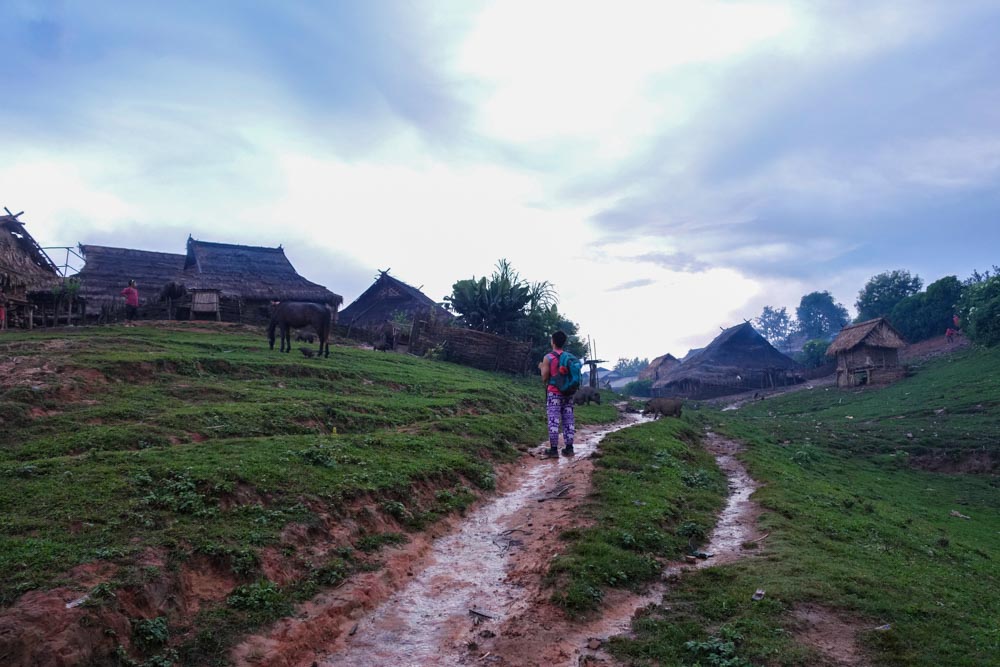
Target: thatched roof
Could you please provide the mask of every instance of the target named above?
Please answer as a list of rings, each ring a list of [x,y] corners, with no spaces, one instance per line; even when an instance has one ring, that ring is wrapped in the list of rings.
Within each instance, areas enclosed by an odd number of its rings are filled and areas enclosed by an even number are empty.
[[[660,388],[686,380],[694,380],[709,384],[729,384],[737,375],[745,378],[754,373],[771,373],[796,370],[801,367],[795,361],[778,351],[747,322],[725,330],[706,347],[693,353],[654,384],[654,388]]]
[[[282,247],[273,248],[199,241],[189,237],[182,275],[175,279],[190,289],[218,289],[224,296],[255,300],[286,300],[319,302],[339,306],[343,299],[323,286],[310,282],[298,274],[285,255]]]
[[[85,260],[85,265],[77,275],[81,285],[79,295],[91,305],[99,307],[102,303],[120,301],[120,291],[134,278],[142,301],[156,299],[164,284],[177,278],[184,266],[185,255],[104,246],[79,244],[79,248]]]
[[[50,289],[59,284],[59,272],[51,260],[27,231],[22,223],[13,216],[5,215],[0,217],[0,283],[8,293],[12,293],[16,290],[25,290],[30,292]]]
[[[672,368],[680,363],[674,356],[668,353],[652,360],[649,365],[638,374],[638,380],[651,380],[655,382],[664,377]]]
[[[189,238],[187,255],[91,245],[79,245],[86,264],[77,276],[81,283],[80,295],[93,305],[118,300],[121,291],[131,278],[135,280],[142,300],[155,299],[164,285],[172,281],[184,285],[189,289],[218,289],[224,297],[236,297],[248,300],[286,300],[309,301],[340,305],[342,297],[300,276],[287,259],[282,248],[257,247],[199,241]]]
[[[835,356],[838,352],[847,351],[861,345],[884,348],[897,349],[905,347],[907,343],[902,336],[883,316],[875,319],[847,326],[842,329],[827,350],[826,356]]]
[[[339,321],[343,325],[365,327],[376,326],[393,319],[398,312],[408,316],[431,313],[438,318],[449,320],[453,318],[452,314],[446,310],[419,290],[390,275],[387,271],[380,271],[380,274],[373,284],[353,302],[341,311]]]

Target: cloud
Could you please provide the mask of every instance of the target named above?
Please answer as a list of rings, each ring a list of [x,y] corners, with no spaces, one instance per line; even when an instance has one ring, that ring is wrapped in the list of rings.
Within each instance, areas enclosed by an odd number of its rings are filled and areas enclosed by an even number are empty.
[[[577,199],[595,198],[607,202],[590,221],[606,243],[633,237],[680,249],[714,266],[729,266],[753,276],[820,279],[885,254],[925,266],[941,266],[942,252],[956,252],[950,221],[983,230],[987,243],[1000,244],[1000,230],[985,231],[986,221],[1000,214],[985,193],[999,185],[998,147],[1000,87],[993,63],[1000,58],[1000,43],[988,36],[1000,29],[1000,12],[982,3],[963,5],[964,12],[944,15],[932,5],[881,4],[875,9],[805,20],[813,36],[801,44],[731,62],[672,73],[669,78],[682,87],[691,76],[715,80],[713,91],[701,99],[701,111],[680,127],[668,127],[639,152],[608,170],[584,175],[568,184],[563,195]],[[881,40],[879,26],[894,25],[891,38]],[[918,253],[901,254],[903,244]],[[954,253],[952,265],[964,259]]]
[[[637,261],[653,263],[667,270],[694,273],[704,271],[709,268],[708,264],[682,252],[667,253],[659,252],[650,252],[631,258]]]
[[[653,285],[657,282],[652,279],[645,278],[641,279],[638,279],[625,282],[614,287],[609,288],[607,291],[611,292],[614,291],[622,291],[635,289],[652,285]]]

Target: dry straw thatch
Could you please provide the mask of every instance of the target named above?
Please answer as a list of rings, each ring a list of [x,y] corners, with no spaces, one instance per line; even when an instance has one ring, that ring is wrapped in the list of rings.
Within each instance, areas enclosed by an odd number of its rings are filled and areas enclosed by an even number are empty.
[[[748,390],[792,384],[801,381],[801,366],[777,350],[747,322],[725,330],[706,347],[692,354],[653,385],[653,393],[658,396],[684,396],[694,398],[706,398],[730,394]]]
[[[30,293],[50,290],[61,283],[58,270],[43,250],[26,230],[23,223],[13,216],[5,215],[0,217],[0,284],[8,301],[25,304]]]
[[[845,352],[862,345],[875,348],[901,349],[907,344],[900,333],[883,317],[843,327],[826,352],[826,356],[835,356],[840,352]]]
[[[392,320],[401,315],[407,319],[426,319],[430,318],[446,322],[454,318],[450,313],[416,288],[390,275],[388,271],[380,271],[378,277],[372,285],[340,313],[339,322],[349,328],[381,328],[386,321]]]

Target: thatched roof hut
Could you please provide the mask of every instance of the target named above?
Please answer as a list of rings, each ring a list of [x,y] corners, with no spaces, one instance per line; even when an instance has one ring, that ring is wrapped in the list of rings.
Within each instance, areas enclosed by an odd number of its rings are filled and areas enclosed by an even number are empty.
[[[382,327],[385,322],[401,316],[411,319],[415,317],[428,317],[444,321],[453,320],[453,315],[419,290],[390,275],[388,271],[380,271],[378,277],[372,285],[353,302],[341,311],[339,322],[347,327],[372,329]]]
[[[844,327],[828,348],[826,355],[837,359],[837,386],[845,387],[893,382],[903,377],[906,371],[899,363],[898,351],[907,344],[900,333],[883,317]]]
[[[638,374],[638,380],[643,381],[651,381],[654,383],[666,377],[669,372],[681,362],[672,355],[668,353],[652,360],[649,365]]]
[[[797,383],[801,381],[800,365],[777,350],[747,322],[725,330],[706,347],[686,358],[684,362],[675,366],[660,380],[653,384],[653,393],[657,396],[680,396],[692,398],[707,398]]]
[[[101,309],[117,305],[121,300],[120,293],[130,280],[136,281],[140,296],[140,305],[156,300],[161,289],[165,283],[175,280],[184,268],[185,255],[103,246],[79,244],[80,254],[85,258],[85,265],[76,276],[81,285],[79,295],[86,303],[90,314],[97,314]]]
[[[287,300],[316,302],[331,305],[335,314],[342,300],[341,296],[300,276],[286,257],[283,249],[198,241],[189,237],[186,255],[90,245],[79,245],[86,264],[77,276],[81,283],[80,296],[87,302],[89,314],[103,316],[121,306],[120,290],[132,279],[136,280],[140,295],[140,315],[144,317],[161,317],[166,315],[167,307],[159,302],[160,292],[166,284],[172,282],[185,286],[191,296],[179,304],[180,310],[190,311],[198,297],[210,292],[213,297],[214,315],[224,321],[266,321],[270,302]]]
[[[297,273],[280,246],[276,248],[199,241],[189,237],[182,275],[177,280],[191,290],[218,290],[224,298],[236,298],[248,301],[266,302],[291,300],[324,303],[338,308],[343,299],[323,286],[310,282]]]
[[[30,293],[50,290],[60,284],[59,271],[49,257],[26,230],[23,223],[12,215],[2,215],[0,219],[0,286],[3,290],[5,300],[11,305],[27,305]]]

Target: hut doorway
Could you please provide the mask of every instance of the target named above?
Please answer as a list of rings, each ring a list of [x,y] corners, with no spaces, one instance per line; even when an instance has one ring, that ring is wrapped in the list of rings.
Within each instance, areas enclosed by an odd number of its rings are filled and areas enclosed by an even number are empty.
[[[196,314],[214,316],[215,321],[221,321],[220,302],[220,290],[202,290],[191,290],[190,320],[195,319]]]

